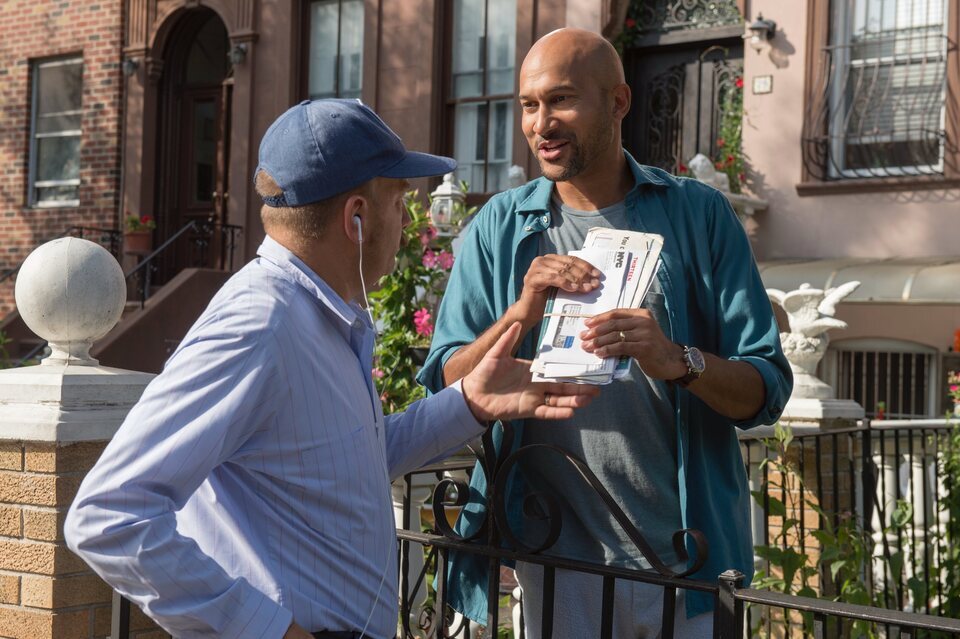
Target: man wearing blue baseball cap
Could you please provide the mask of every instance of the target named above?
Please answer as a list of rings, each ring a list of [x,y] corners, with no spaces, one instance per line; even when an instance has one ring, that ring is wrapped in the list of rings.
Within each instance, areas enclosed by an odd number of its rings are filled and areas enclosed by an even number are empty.
[[[595,395],[594,391],[571,385],[530,383],[529,363],[509,356],[520,325],[505,333],[474,371],[450,388],[411,406],[405,413],[384,417],[371,371],[375,334],[372,319],[362,307],[366,287],[393,269],[407,215],[402,201],[410,178],[439,175],[455,168],[452,159],[407,151],[398,137],[368,108],[355,100],[302,102],[279,117],[263,137],[255,179],[266,236],[255,258],[221,289],[142,396],[81,487],[64,525],[67,542],[100,576],[176,637],[320,638],[393,637],[397,618],[396,543],[390,493],[390,480],[453,451],[480,433],[488,420],[521,417],[566,418]]]

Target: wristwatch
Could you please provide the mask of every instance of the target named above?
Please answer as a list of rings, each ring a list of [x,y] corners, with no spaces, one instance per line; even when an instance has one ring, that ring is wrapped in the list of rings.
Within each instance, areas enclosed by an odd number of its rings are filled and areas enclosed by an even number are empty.
[[[695,347],[680,345],[683,349],[683,360],[687,367],[687,373],[680,377],[669,381],[684,388],[697,379],[701,377],[705,369],[705,360],[701,351]]]

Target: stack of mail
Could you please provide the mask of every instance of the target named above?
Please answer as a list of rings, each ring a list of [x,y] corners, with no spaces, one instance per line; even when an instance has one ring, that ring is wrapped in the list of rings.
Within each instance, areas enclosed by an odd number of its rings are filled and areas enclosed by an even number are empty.
[[[586,329],[584,320],[617,308],[639,308],[656,275],[664,238],[658,235],[596,227],[589,230],[582,250],[569,253],[588,262],[601,271],[600,287],[587,293],[571,293],[557,289],[546,306],[537,355],[531,367],[534,381],[561,381],[594,384],[607,384],[628,374],[630,363],[629,358],[600,358],[582,349],[579,334]]]

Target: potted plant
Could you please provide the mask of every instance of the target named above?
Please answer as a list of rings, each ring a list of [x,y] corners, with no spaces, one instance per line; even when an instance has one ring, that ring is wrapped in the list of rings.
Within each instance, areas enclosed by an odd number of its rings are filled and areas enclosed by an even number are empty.
[[[124,220],[124,252],[128,254],[137,255],[147,255],[152,251],[153,237],[153,230],[157,227],[153,217],[149,215],[138,216],[128,212]]]

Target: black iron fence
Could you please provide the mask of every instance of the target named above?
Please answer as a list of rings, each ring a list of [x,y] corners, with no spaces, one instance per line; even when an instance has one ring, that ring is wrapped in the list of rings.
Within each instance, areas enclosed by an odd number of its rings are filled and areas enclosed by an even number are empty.
[[[96,227],[71,226],[61,233],[43,240],[39,244],[56,239],[67,237],[75,237],[96,242],[108,250],[114,256],[119,258],[120,252],[121,232],[116,229]],[[25,258],[17,264],[0,272],[0,283],[15,276],[23,265]]]
[[[135,299],[140,302],[141,308],[154,291],[154,284],[159,262],[170,259],[172,254],[183,249],[185,244],[188,255],[179,260],[182,267],[198,267],[215,268],[232,271],[235,267],[235,257],[238,240],[243,228],[236,225],[214,223],[210,221],[202,222],[194,220],[187,223],[155,249],[140,260],[137,265],[125,274],[125,278],[134,292]]]
[[[522,447],[511,455],[496,455],[489,432],[476,455],[480,470],[489,480],[487,512],[483,527],[468,538],[457,533],[449,523],[468,495],[466,479],[474,460],[455,460],[421,469],[398,484],[394,496],[400,515],[397,530],[400,606],[398,635],[404,639],[458,637],[466,639],[524,635],[524,620],[515,621],[505,598],[516,584],[506,581],[502,566],[518,561],[543,566],[541,629],[544,637],[570,637],[568,630],[554,623],[556,576],[558,569],[600,576],[601,593],[599,638],[613,637],[612,611],[618,584],[639,582],[663,587],[662,638],[680,636],[673,627],[679,591],[703,592],[714,599],[714,638],[727,639],[750,637],[848,637],[921,638],[960,637],[960,619],[943,616],[957,600],[950,584],[958,567],[948,565],[949,548],[957,542],[956,482],[946,481],[942,472],[960,467],[959,438],[950,419],[918,421],[863,422],[849,428],[780,430],[758,429],[741,434],[745,464],[757,499],[753,517],[758,573],[776,574],[778,566],[762,548],[795,549],[808,562],[815,593],[798,589],[800,579],[791,579],[778,590],[752,587],[733,569],[710,581],[690,579],[710,548],[697,531],[677,531],[675,538],[692,537],[696,549],[685,573],[676,574],[660,561],[640,532],[629,522],[583,462],[559,449],[553,451],[565,460],[556,468],[576,473],[603,500],[653,569],[633,570],[555,557],[544,553],[559,532],[553,524],[540,542],[519,539],[506,517],[506,481],[514,465],[533,447]],[[453,552],[480,557],[488,580],[486,595],[489,612],[481,625],[455,614],[447,605],[450,598],[447,569]],[[851,558],[832,554],[831,538],[820,533],[831,530],[859,535],[863,562],[846,571],[862,581],[864,597],[850,597],[831,562]],[[128,638],[129,603],[117,596],[114,607],[114,639]],[[504,435],[504,450],[510,450],[510,429]],[[782,534],[792,518],[792,535]],[[792,472],[797,482],[783,482]]]
[[[184,265],[234,271],[236,251],[242,227],[236,225],[191,221],[185,225],[158,247],[144,257],[131,269],[124,274],[130,292],[143,309],[147,299],[154,293],[154,276],[158,269],[158,261],[166,257],[181,241],[190,245],[193,258]],[[76,226],[69,229],[58,237],[79,237],[100,243],[119,259],[122,234],[119,230]],[[12,365],[15,369],[37,361],[47,347],[47,341],[41,341]],[[22,263],[0,274],[0,282],[15,275],[22,265]]]

